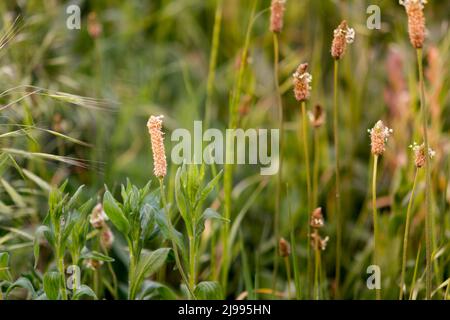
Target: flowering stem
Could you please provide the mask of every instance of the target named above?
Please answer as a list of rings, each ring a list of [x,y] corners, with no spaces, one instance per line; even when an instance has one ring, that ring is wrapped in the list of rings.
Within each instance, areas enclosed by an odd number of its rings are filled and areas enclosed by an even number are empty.
[[[277,33],[273,33],[274,61],[274,77],[277,101],[278,116],[280,135],[280,143],[279,164],[279,169],[277,174],[276,187],[276,200],[275,205],[274,228],[275,240],[273,279],[272,281],[274,292],[276,288],[276,281],[278,269],[278,256],[277,247],[276,243],[280,237],[279,224],[281,205],[281,196],[282,174],[282,160],[283,132],[284,131],[283,124],[283,114],[282,101],[281,94],[279,86],[279,52],[278,37]]]
[[[376,194],[376,190],[377,182],[376,184],[377,177],[378,155],[374,155],[373,167],[372,188],[372,205],[373,217],[374,239],[374,253],[373,257],[374,265],[379,266],[377,244],[378,244],[378,218],[376,200],[377,196]],[[376,299],[379,300],[381,299],[381,290],[377,288],[376,291]]]
[[[411,210],[414,197],[415,193],[417,179],[418,173],[418,168],[416,168],[412,190],[407,209],[405,227],[403,246],[402,265],[401,274],[400,289],[399,300],[403,299],[405,271],[406,268],[407,250],[409,233],[410,219]]]
[[[431,228],[431,200],[430,195],[431,181],[431,177],[428,153],[429,149],[428,132],[427,128],[428,122],[428,112],[425,100],[424,83],[423,75],[422,48],[416,49],[419,75],[420,95],[420,102],[422,117],[422,122],[425,150],[425,173],[426,177],[425,194],[426,209],[425,212],[425,231],[426,253],[426,296],[427,300],[431,299]]]
[[[339,289],[340,285],[341,254],[342,242],[341,224],[342,224],[341,218],[340,195],[340,173],[339,150],[339,138],[338,109],[338,82],[339,60],[335,59],[334,62],[334,107],[333,118],[334,136],[335,158],[335,190],[336,204],[335,202],[336,210],[336,259],[335,280],[336,290],[335,295],[338,299],[340,295]]]
[[[175,235],[173,233],[173,228],[168,210],[168,208],[165,194],[164,189],[163,178],[159,178],[161,198],[166,215],[167,219],[168,227],[172,244],[172,246],[174,251],[175,261],[180,274],[188,289],[192,299],[196,299],[194,292],[190,285],[182,266],[179,254],[177,245],[174,239]]]

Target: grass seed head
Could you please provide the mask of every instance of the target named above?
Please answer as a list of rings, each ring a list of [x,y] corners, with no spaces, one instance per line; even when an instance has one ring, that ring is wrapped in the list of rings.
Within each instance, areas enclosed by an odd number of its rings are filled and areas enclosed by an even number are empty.
[[[346,20],[343,20],[336,30],[334,30],[334,37],[332,42],[331,53],[332,57],[337,60],[341,59],[345,53],[347,45],[354,42],[355,32],[353,28],[349,28]]]
[[[392,134],[393,130],[384,125],[384,124],[380,119],[375,125],[373,128],[368,130],[370,136],[371,142],[371,151],[373,155],[379,156],[383,154],[385,150],[385,145],[390,135]]]
[[[310,95],[312,78],[311,74],[307,72],[308,67],[308,63],[304,63],[299,66],[294,74],[293,73],[294,92],[296,100],[301,101],[305,101],[309,99]]]
[[[280,33],[283,27],[283,20],[285,8],[285,5],[286,1],[284,0],[272,0],[271,7],[270,27],[270,31],[276,33]]]
[[[424,42],[425,38],[425,19],[423,11],[424,5],[428,2],[425,0],[400,0],[399,3],[405,7],[408,18],[408,29],[410,41],[414,48],[418,49],[423,47]]]
[[[154,173],[156,177],[160,178],[164,178],[166,175],[167,166],[166,159],[163,134],[162,130],[163,118],[162,114],[161,116],[151,116],[148,121],[147,125],[151,140],[151,146],[153,155],[154,169]]]

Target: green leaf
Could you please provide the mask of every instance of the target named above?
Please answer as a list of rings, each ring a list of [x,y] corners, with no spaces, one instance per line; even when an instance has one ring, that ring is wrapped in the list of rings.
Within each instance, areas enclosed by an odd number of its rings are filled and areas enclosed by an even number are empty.
[[[175,197],[178,209],[179,209],[181,217],[182,217],[185,222],[187,222],[187,228],[189,228],[189,221],[191,220],[189,216],[188,215],[187,202],[184,196],[183,189],[182,191],[183,186],[182,183],[181,178],[183,167],[179,167],[177,171],[175,179]]]
[[[43,225],[39,227],[38,227],[35,233],[34,244],[34,260],[35,260],[34,264],[34,268],[36,268],[38,263],[39,258],[40,244],[40,240],[46,233],[50,233],[51,232],[49,228],[49,227]]]
[[[142,300],[176,300],[177,298],[176,294],[172,291],[172,289],[165,285],[161,283],[149,280],[148,280],[144,282],[143,289],[139,297]]]
[[[220,180],[223,171],[221,170],[202,190],[200,194],[196,200],[197,205],[202,203],[208,196],[218,183]]]
[[[5,252],[0,252],[0,280],[12,281],[11,275],[9,271],[9,253]]]
[[[84,187],[84,185],[81,185],[73,195],[70,199],[67,205],[68,210],[70,210],[74,205],[79,198],[81,194]]]
[[[36,292],[31,282],[28,278],[24,277],[20,277],[13,283],[9,286],[5,294],[6,298],[13,289],[18,288],[22,288],[27,290],[31,294],[33,298],[36,296]]]
[[[44,291],[49,300],[57,300],[58,298],[61,285],[65,285],[63,284],[65,283],[61,284],[62,280],[61,274],[58,272],[48,272],[44,275],[43,284]]]
[[[84,249],[83,247],[82,253],[80,258],[83,259],[90,259],[99,261],[110,262],[114,262],[114,259],[108,256],[96,251],[90,251],[85,247]]]
[[[141,240],[145,241],[146,240],[150,238],[153,233],[155,229],[155,213],[157,209],[151,205],[147,203],[141,208],[140,213],[140,220],[142,232],[141,235]]]
[[[182,251],[184,252],[183,238],[183,235],[174,228],[171,224],[169,225],[166,214],[165,213],[162,209],[155,212],[155,219],[157,224],[160,229],[162,234],[166,239],[173,240]]]
[[[10,197],[18,207],[25,207],[26,205],[25,201],[24,200],[20,194],[5,180],[4,179],[0,179],[0,181],[6,191]]]
[[[123,212],[109,191],[106,191],[104,195],[103,202],[103,208],[105,212],[117,229],[125,235],[129,235],[128,234],[130,230],[130,225]]]
[[[204,300],[222,300],[223,298],[223,294],[222,289],[219,283],[218,282],[210,281],[203,281],[205,282],[200,282],[196,287],[194,291],[194,293],[197,298],[197,299]]]
[[[96,300],[98,299],[95,293],[89,286],[85,285],[81,285],[80,288],[78,288],[72,297],[72,300],[81,300],[79,299],[85,296],[86,297],[90,297]]]
[[[205,227],[204,224],[207,219],[213,219],[225,222],[226,223],[227,223],[231,222],[227,219],[223,217],[217,212],[211,208],[207,208],[203,213],[200,218],[197,224],[196,235],[199,236],[203,232]]]
[[[148,254],[142,254],[139,260],[139,262],[136,268],[134,287],[130,287],[130,291],[135,292],[139,289],[142,283],[145,278],[150,276],[160,269],[164,264],[166,260],[171,249],[169,248],[160,248]]]

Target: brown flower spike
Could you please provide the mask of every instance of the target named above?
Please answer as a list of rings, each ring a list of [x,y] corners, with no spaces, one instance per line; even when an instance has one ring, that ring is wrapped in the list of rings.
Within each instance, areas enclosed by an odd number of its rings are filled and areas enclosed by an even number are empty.
[[[310,223],[312,228],[317,228],[315,229],[322,228],[324,225],[324,219],[322,213],[322,209],[321,207],[317,207],[313,212],[311,216],[311,221]]]
[[[425,38],[425,19],[423,11],[424,5],[428,2],[425,0],[400,0],[401,5],[405,6],[406,11],[408,18],[408,29],[410,41],[414,48],[418,49],[423,47],[424,42]]]
[[[315,104],[313,111],[308,113],[310,114],[309,115],[310,121],[313,127],[318,128],[322,126],[325,122],[326,115],[322,106],[318,104],[316,106]]]
[[[353,28],[349,28],[347,23],[344,19],[340,24],[337,29],[334,30],[334,37],[332,42],[331,53],[332,57],[337,60],[341,59],[345,53],[346,48],[347,44],[353,43],[355,35],[355,32]]]
[[[271,7],[270,27],[270,31],[276,33],[280,33],[283,27],[283,20],[285,8],[285,5],[286,1],[284,0],[272,0]]]
[[[163,141],[162,123],[163,115],[159,116],[151,116],[148,121],[147,125],[148,129],[151,139],[151,144],[153,155],[154,169],[154,173],[156,177],[160,178],[164,178],[166,174],[167,166],[166,160],[165,149]]]
[[[289,243],[283,238],[280,238],[279,243],[279,252],[281,257],[286,257],[290,256],[291,252],[291,248]]]
[[[371,141],[371,151],[373,155],[379,156],[383,154],[385,150],[385,145],[390,135],[392,134],[393,130],[385,126],[383,122],[380,119],[371,130],[370,128],[368,131],[370,135]]]
[[[310,96],[312,77],[307,71],[308,65],[307,63],[304,63],[299,66],[294,74],[293,73],[294,92],[296,100],[300,101],[304,101],[308,100]]]
[[[426,159],[425,144],[418,145],[418,144],[414,142],[412,146],[411,144],[410,147],[413,150],[414,154],[415,167],[420,168],[425,165]],[[430,148],[429,147],[428,154],[429,158],[431,159],[435,157],[436,152]]]

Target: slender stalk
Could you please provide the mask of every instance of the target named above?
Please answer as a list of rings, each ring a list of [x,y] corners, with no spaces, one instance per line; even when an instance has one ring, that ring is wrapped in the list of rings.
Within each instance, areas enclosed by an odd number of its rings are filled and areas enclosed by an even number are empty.
[[[228,129],[235,129],[237,126],[237,122],[238,106],[241,94],[242,85],[249,45],[250,44],[251,30],[255,19],[255,14],[257,1],[253,0],[252,9],[250,15],[250,19],[248,24],[244,46],[241,57],[241,62],[238,74],[235,88],[234,88],[229,107],[229,120]],[[232,144],[227,142],[226,155],[225,153],[226,162],[224,166],[224,218],[231,221],[231,196],[233,180],[233,168],[231,156],[233,155]],[[230,264],[229,231],[229,223],[224,223],[222,231],[222,243],[223,247],[222,254],[221,282],[224,293],[226,294],[227,290],[229,265]]]
[[[61,287],[62,291],[61,289],[62,300],[68,300],[67,290],[66,289],[65,276],[64,258],[58,255],[57,262],[58,260],[58,270],[60,274],[62,283]],[[59,251],[59,248],[57,248],[57,251]]]
[[[130,239],[126,239],[128,240],[129,254],[130,265],[129,266],[129,287],[128,300],[135,300],[136,293],[135,276],[135,269],[137,264],[136,257],[134,253],[134,250],[132,242]]]
[[[208,128],[211,121],[212,107],[212,95],[213,87],[215,80],[217,60],[218,51],[219,47],[219,41],[221,29],[222,13],[223,4],[223,0],[218,0],[215,15],[213,31],[213,35],[211,47],[211,51],[209,63],[209,67],[207,83],[207,88],[205,110],[205,128]]]
[[[399,300],[403,299],[404,287],[405,279],[404,281],[405,275],[406,266],[407,252],[408,244],[409,230],[411,214],[412,203],[413,203],[415,192],[418,173],[418,168],[416,168],[412,190],[407,209],[406,218],[404,237],[403,244],[402,266],[401,273],[400,289]]]
[[[372,207],[373,217],[374,239],[374,253],[373,257],[374,265],[379,266],[378,247],[378,218],[376,200],[377,199],[376,190],[377,183],[376,182],[377,178],[378,156],[379,155],[374,155],[373,167],[372,186]],[[381,291],[380,289],[376,289],[376,299],[379,300],[381,299]]]
[[[426,209],[425,214],[425,230],[426,252],[426,296],[427,300],[431,299],[431,245],[431,197],[430,193],[431,183],[431,176],[428,152],[429,149],[428,132],[427,128],[428,124],[428,113],[427,106],[425,99],[423,72],[423,60],[422,56],[423,54],[422,49],[416,49],[419,76],[420,96],[420,104],[422,116],[422,125],[426,157],[425,158],[425,173],[426,177],[425,194]]]
[[[410,291],[409,300],[412,300],[413,295],[415,286],[416,285],[416,281],[418,270],[419,263],[420,259],[421,247],[421,243],[419,243],[419,247],[417,253],[415,265],[412,282],[411,281],[411,287]]]
[[[306,171],[307,188],[308,204],[308,211],[310,212],[313,210],[312,205],[312,194],[311,181],[310,160],[309,156],[308,137],[308,121],[306,111],[306,102],[302,100],[301,104],[302,114],[302,120],[303,140],[303,144],[305,161]]]
[[[318,198],[319,168],[320,148],[319,129],[315,127],[314,132],[314,147],[313,178],[313,187],[312,185],[313,192],[312,190],[313,196],[313,206],[314,208],[318,206]]]
[[[314,296],[315,300],[319,300],[320,298],[320,284],[319,280],[320,274],[320,254],[319,241],[320,237],[317,229],[314,230],[315,236],[314,250],[315,254],[315,264],[314,285]]]
[[[280,217],[281,206],[282,172],[282,167],[283,161],[282,157],[283,153],[282,149],[283,145],[283,133],[284,129],[283,118],[283,111],[281,94],[279,84],[279,50],[278,37],[277,33],[273,33],[274,62],[274,78],[276,95],[277,101],[278,121],[278,125],[280,132],[280,144],[279,165],[279,169],[277,174],[276,187],[276,197],[275,206],[274,227],[275,240],[274,249],[274,262],[273,277],[272,281],[273,285],[273,289],[275,292],[276,287],[278,268],[278,261],[277,242],[280,237],[279,223]]]
[[[289,256],[285,256],[287,257],[284,257],[284,261],[287,275],[287,284],[288,294],[288,298],[290,301],[292,297],[291,292],[291,285],[290,287],[291,281],[291,271],[289,259]]]
[[[296,300],[300,300],[301,296],[300,275],[300,270],[299,270],[297,254],[296,250],[295,227],[294,221],[291,214],[291,210],[288,192],[288,186],[286,183],[286,196],[288,200],[288,218],[290,222],[290,233],[291,251],[293,267],[294,274],[294,278],[296,293]]]
[[[307,125],[306,102],[302,100],[301,104],[302,120],[302,125],[303,145],[305,162],[306,170],[307,190],[308,206],[307,205],[308,211],[308,235],[310,235],[310,218],[312,210],[312,199],[311,180],[309,156],[308,136]],[[311,278],[312,269],[310,259],[311,255],[310,244],[310,237],[308,236],[307,244],[307,255],[308,259],[307,266],[307,277],[309,285],[308,284],[309,289],[311,285]],[[309,292],[310,294],[310,288]]]
[[[174,252],[175,260],[178,269],[182,278],[186,285],[188,289],[192,299],[196,299],[194,292],[189,284],[188,278],[187,278],[181,263],[177,245],[174,239],[173,228],[172,224],[168,210],[167,202],[165,194],[164,189],[163,179],[161,177],[159,180],[161,197],[166,214],[168,223],[170,236]]]
[[[333,118],[334,136],[335,158],[335,178],[336,216],[336,261],[335,280],[336,290],[335,294],[338,299],[340,296],[340,280],[341,262],[342,240],[342,219],[341,214],[340,191],[340,173],[339,150],[339,128],[338,117],[339,113],[338,102],[338,81],[339,61],[335,59],[334,64],[334,107]]]
[[[196,279],[196,247],[195,238],[192,234],[189,237],[189,285],[191,289],[191,291],[195,291]]]

